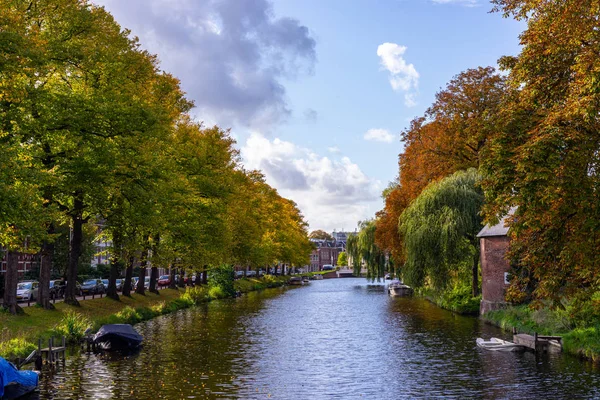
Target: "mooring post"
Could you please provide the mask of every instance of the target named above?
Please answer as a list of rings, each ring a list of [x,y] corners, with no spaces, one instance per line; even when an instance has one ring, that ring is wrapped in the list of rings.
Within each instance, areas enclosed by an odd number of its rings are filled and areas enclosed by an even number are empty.
[[[49,345],[47,358],[47,362],[50,364],[52,364],[53,360],[52,350],[53,344],[53,338],[50,338],[49,341]]]

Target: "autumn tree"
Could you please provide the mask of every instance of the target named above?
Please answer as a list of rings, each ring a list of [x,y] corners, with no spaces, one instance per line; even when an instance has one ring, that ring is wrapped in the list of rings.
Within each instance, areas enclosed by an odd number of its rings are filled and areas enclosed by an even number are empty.
[[[386,191],[385,208],[378,213],[376,239],[379,246],[392,254],[392,259],[400,264],[404,261],[403,242],[397,229],[399,216],[422,191],[430,184],[463,169],[479,167],[484,149],[496,131],[499,123],[499,113],[506,87],[505,78],[501,76],[491,67],[481,67],[467,70],[454,77],[447,85],[445,89],[437,93],[435,101],[427,110],[424,116],[415,118],[411,123],[409,128],[401,134],[405,147],[399,158],[399,181]]]
[[[520,37],[522,52],[516,57],[505,57],[500,62],[509,73],[510,91],[507,96],[502,114],[503,125],[489,149],[483,169],[487,205],[485,209],[486,221],[495,222],[513,206],[518,206],[510,231],[513,246],[511,253],[513,264],[520,269],[515,275],[524,279],[514,279],[511,300],[522,300],[521,291],[531,279],[538,282],[533,293],[534,298],[559,300],[562,296],[577,294],[585,297],[598,288],[600,257],[600,202],[598,189],[600,185],[600,96],[598,74],[600,70],[598,24],[600,5],[597,1],[573,1],[493,0],[497,10],[528,24]]]

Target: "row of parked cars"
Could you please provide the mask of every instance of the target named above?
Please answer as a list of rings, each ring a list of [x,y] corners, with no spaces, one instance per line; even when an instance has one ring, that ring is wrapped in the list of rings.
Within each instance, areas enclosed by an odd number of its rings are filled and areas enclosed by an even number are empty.
[[[76,291],[79,296],[105,294],[109,284],[109,279],[101,279],[94,278],[86,280],[82,283],[77,282],[76,287]],[[38,298],[39,288],[39,282],[35,281],[23,281],[18,283],[17,288],[17,301],[34,301]],[[60,298],[64,297],[66,285],[66,281],[62,280],[50,280],[50,298]],[[124,279],[116,279],[117,291],[122,291]],[[144,285],[149,290],[150,281],[150,277],[146,277]],[[139,279],[138,277],[132,277],[132,286],[135,287]]]

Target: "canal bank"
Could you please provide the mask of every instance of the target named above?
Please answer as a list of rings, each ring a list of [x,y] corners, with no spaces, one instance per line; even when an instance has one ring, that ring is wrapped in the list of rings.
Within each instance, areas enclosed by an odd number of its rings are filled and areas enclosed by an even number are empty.
[[[45,343],[48,338],[66,336],[69,341],[75,341],[82,337],[85,330],[90,326],[95,329],[106,323],[125,323],[134,324],[176,311],[224,297],[204,286],[197,286],[184,289],[163,289],[157,294],[148,291],[143,295],[133,293],[131,297],[121,296],[119,302],[106,297],[80,301],[79,307],[66,304],[62,302],[56,303],[54,310],[46,310],[36,306],[26,307],[24,315],[15,316],[5,312],[0,312],[0,356],[9,359],[26,356],[37,347],[38,340],[42,339]],[[236,291],[243,293],[285,285],[289,277],[283,276],[266,276],[261,278],[250,278],[235,280],[234,285]]]
[[[539,357],[532,353],[504,354],[477,349],[476,337],[507,337],[503,331],[474,317],[461,316],[442,309],[422,298],[392,298],[387,295],[383,284],[372,284],[361,278],[318,280],[296,289],[280,288],[253,292],[239,298],[214,301],[142,322],[135,327],[145,337],[145,345],[139,353],[127,358],[109,357],[97,354],[75,352],[67,358],[65,369],[42,377],[40,399],[77,399],[217,398],[274,399],[421,398],[428,397],[471,398],[594,398],[600,396],[600,375],[594,365],[562,354]]]

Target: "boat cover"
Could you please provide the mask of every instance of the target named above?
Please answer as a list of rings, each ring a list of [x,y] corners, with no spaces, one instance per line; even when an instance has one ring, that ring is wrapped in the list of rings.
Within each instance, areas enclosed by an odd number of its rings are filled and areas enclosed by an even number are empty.
[[[14,365],[3,358],[0,357],[0,399],[4,394],[4,388],[11,383],[16,383],[28,387],[34,387],[38,385],[38,375],[36,372],[27,370],[19,371]]]
[[[110,339],[114,337],[118,337],[128,341],[136,345],[138,345],[142,342],[143,338],[138,332],[134,330],[132,326],[128,324],[111,324],[107,325],[103,325],[95,335],[93,339],[95,343],[102,342]]]

